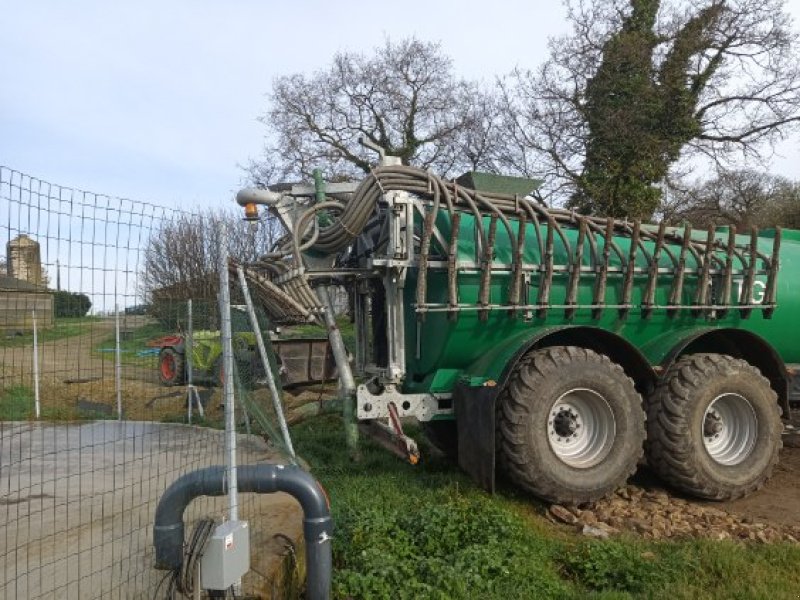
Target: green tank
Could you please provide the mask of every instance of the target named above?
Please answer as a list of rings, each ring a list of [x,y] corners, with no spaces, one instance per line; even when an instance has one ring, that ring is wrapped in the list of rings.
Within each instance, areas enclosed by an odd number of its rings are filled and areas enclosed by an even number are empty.
[[[360,421],[382,444],[413,462],[420,458],[417,446],[403,431],[403,418],[416,417],[433,440],[488,489],[493,489],[498,467],[523,489],[550,501],[577,503],[594,501],[624,484],[643,458],[671,486],[699,497],[721,500],[740,497],[764,485],[778,459],[783,425],[793,402],[793,364],[800,363],[800,345],[795,338],[800,302],[793,275],[800,265],[800,231],[737,231],[727,227],[704,231],[585,216],[561,209],[550,209],[530,198],[536,181],[474,175],[450,182],[387,158],[360,184],[297,185],[281,191],[243,190],[237,198],[254,219],[254,205],[267,205],[283,222],[288,234],[256,265],[248,265],[247,275],[272,319],[334,323],[327,289],[334,284],[348,289],[356,329],[355,384],[336,327],[329,328],[339,371],[351,452],[356,452],[355,421]]]

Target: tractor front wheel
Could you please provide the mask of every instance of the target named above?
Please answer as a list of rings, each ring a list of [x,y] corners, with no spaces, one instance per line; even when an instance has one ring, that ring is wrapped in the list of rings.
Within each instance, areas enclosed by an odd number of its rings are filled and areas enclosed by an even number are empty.
[[[163,348],[159,354],[159,378],[162,385],[173,386],[184,384],[184,356],[173,348]]]
[[[645,420],[641,397],[621,367],[605,356],[584,348],[565,346],[534,350],[519,362],[498,401],[499,463],[517,485],[539,497],[552,502],[579,504],[598,500],[623,485],[636,468],[643,451]]]

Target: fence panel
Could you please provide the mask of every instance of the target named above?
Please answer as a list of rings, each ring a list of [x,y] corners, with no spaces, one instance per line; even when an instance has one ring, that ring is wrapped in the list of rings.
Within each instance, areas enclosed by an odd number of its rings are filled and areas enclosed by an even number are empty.
[[[205,216],[51,184],[0,166],[0,241],[4,246],[4,268],[0,269],[0,598],[164,598],[166,573],[153,569],[152,528],[155,507],[165,488],[183,473],[225,461],[225,438],[220,376],[219,314],[215,238],[198,240],[193,227],[212,225]],[[234,333],[246,346],[236,362],[239,464],[284,461],[272,406],[245,365],[253,363],[246,324]],[[264,561],[284,548],[273,534],[282,533],[297,541],[300,511],[295,502],[284,495],[249,497],[240,499],[240,517],[250,521],[254,561]],[[189,505],[187,524],[200,517],[224,518],[227,514],[226,498],[203,498]],[[271,569],[257,562],[244,581],[244,592],[263,592],[271,588]],[[255,249],[262,241],[246,233],[233,238]],[[191,329],[193,350],[187,354],[185,341]],[[192,361],[193,382],[187,381],[187,359]]]

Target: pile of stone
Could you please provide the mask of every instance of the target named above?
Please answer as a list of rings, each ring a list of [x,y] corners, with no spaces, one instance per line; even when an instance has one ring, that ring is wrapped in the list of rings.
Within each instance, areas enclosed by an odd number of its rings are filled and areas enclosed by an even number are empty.
[[[606,538],[622,532],[631,532],[653,540],[700,538],[719,540],[749,540],[763,543],[784,542],[798,543],[800,536],[800,527],[758,522],[746,517],[735,515],[710,505],[692,502],[672,496],[661,490],[649,490],[630,485],[619,490],[611,497],[582,508],[551,505],[547,513],[551,521],[572,526],[588,537]]]

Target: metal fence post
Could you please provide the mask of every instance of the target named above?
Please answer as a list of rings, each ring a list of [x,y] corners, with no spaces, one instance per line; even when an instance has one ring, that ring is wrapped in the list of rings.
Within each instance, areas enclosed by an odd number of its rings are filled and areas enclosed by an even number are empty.
[[[343,338],[336,322],[333,305],[326,284],[322,284],[316,287],[317,294],[324,308],[324,316],[328,332],[329,339],[339,375],[341,386],[342,412],[345,430],[346,442],[351,458],[355,459],[359,458],[358,439],[358,425],[355,412],[355,404],[356,386]]]
[[[122,420],[122,401],[121,370],[121,357],[120,334],[120,323],[119,306],[117,303],[115,306],[115,370],[116,390],[117,416],[118,420]]]
[[[261,329],[258,323],[243,268],[237,265],[237,272],[249,318],[256,340],[257,345],[272,399],[274,408],[287,451],[292,458],[296,457],[283,410],[281,399],[269,361]]]
[[[223,364],[222,372],[225,418],[226,448],[226,463],[228,475],[229,519],[233,521],[238,520],[238,494],[236,448],[236,438],[234,400],[234,375],[229,278],[228,233],[226,224],[220,223],[220,231],[219,298],[219,302]]]
[[[193,309],[192,298],[187,301],[187,312],[188,320],[186,337],[184,347],[185,364],[187,381],[187,401],[188,421],[191,425],[193,414],[193,406],[196,404],[200,417],[205,417],[204,410],[196,388],[193,383]]]
[[[40,398],[39,375],[38,341],[38,335],[35,308],[32,312],[33,340],[33,367],[34,389],[35,411],[36,420],[40,418]]]

